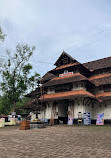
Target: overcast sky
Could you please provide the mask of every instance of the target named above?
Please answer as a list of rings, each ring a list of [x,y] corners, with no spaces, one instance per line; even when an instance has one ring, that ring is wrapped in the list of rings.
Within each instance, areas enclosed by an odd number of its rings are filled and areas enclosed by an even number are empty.
[[[36,71],[41,74],[42,77],[46,72],[54,67],[53,65],[63,50],[65,51],[77,60],[82,63],[102,58],[106,57],[111,56],[111,0],[0,0],[0,22],[4,32],[7,36],[4,42],[0,44],[0,53],[1,57],[5,56],[5,49],[14,50],[17,43],[26,43],[31,46],[35,46],[36,50],[31,60],[34,69],[33,72]]]

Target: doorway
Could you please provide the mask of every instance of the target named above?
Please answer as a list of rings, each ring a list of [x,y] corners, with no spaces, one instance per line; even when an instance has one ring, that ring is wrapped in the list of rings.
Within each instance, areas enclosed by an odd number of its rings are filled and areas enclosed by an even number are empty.
[[[68,110],[68,103],[65,101],[60,101],[62,102],[58,102],[58,119],[59,123],[67,124],[68,118],[68,112],[67,114]]]

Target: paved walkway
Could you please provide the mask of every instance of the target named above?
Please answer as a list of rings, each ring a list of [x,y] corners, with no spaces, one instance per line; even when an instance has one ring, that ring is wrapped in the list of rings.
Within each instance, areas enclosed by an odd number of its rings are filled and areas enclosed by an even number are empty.
[[[98,127],[96,126],[74,126],[60,125],[56,125],[58,126],[48,127],[44,129],[36,129],[24,131],[20,131],[18,127],[10,127],[0,128],[0,158],[111,158],[111,126]]]

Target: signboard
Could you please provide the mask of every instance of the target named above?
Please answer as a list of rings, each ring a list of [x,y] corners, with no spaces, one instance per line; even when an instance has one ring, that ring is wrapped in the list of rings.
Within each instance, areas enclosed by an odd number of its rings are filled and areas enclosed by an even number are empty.
[[[68,119],[67,125],[73,125],[73,119]]]
[[[64,77],[68,76],[73,75],[73,72],[64,72],[63,74],[59,74],[59,77]]]
[[[83,124],[86,125],[91,125],[91,114],[87,112],[88,113],[83,113]]]
[[[104,113],[102,114],[97,114],[97,118],[96,125],[104,125],[104,121],[103,116],[104,118]]]

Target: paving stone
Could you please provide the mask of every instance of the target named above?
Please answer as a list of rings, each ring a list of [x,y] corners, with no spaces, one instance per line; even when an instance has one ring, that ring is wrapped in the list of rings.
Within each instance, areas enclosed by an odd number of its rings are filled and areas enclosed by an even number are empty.
[[[59,125],[55,126],[47,127],[43,129],[37,129],[21,131],[18,126],[17,128],[16,126],[10,127],[0,128],[0,158],[53,158],[97,158],[101,157],[110,158],[111,156],[111,126],[105,126],[101,127],[97,126],[72,126],[62,125]]]

